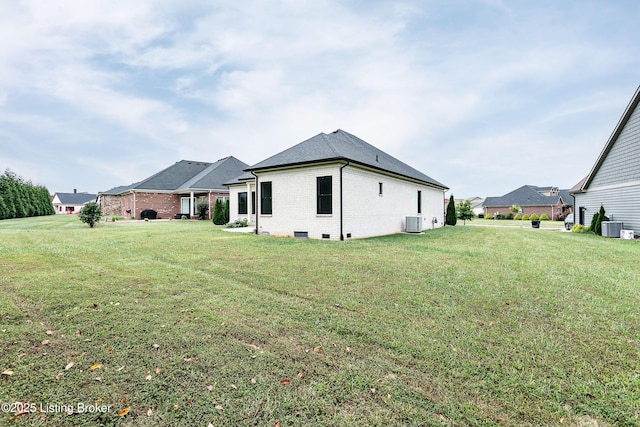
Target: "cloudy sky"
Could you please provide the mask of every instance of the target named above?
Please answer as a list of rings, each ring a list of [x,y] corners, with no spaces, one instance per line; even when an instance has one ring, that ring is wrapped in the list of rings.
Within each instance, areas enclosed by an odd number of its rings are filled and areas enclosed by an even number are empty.
[[[55,192],[85,191],[96,192],[138,181],[182,159],[212,162],[230,154],[251,165],[321,132],[344,129],[449,186],[455,197],[498,196],[525,184],[569,188],[588,173],[640,82],[640,2],[633,0],[434,0],[396,1],[280,0],[198,1],[28,0],[0,2],[0,170],[9,169]]]

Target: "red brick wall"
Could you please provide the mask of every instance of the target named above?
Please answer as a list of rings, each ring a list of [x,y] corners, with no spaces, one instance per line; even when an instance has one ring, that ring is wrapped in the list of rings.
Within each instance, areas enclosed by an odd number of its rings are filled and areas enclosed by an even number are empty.
[[[157,211],[158,219],[172,219],[176,214],[181,213],[181,198],[189,196],[184,194],[152,193],[129,193],[122,195],[101,195],[101,206],[103,215],[108,216],[114,215],[123,217],[127,219],[133,217],[140,219],[141,210],[150,209]],[[217,197],[229,197],[229,192],[222,192],[220,193],[208,193],[194,194],[195,201],[200,197],[206,197],[210,204],[210,209],[208,213],[208,219],[212,218],[212,211]]]
[[[545,213],[551,220],[557,212],[562,212],[562,205],[558,205],[553,207],[549,206],[529,206],[521,207],[522,212],[521,215],[525,214],[530,216],[535,213],[536,215],[540,216]],[[490,214],[494,216],[496,213],[505,215],[506,216],[511,213],[509,205],[504,207],[485,207],[485,214]]]

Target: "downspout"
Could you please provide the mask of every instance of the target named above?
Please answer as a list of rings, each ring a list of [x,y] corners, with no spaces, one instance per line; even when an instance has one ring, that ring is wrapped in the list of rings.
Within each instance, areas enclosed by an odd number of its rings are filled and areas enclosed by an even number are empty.
[[[343,169],[348,166],[350,164],[348,160],[347,160],[346,164],[341,167],[340,170],[340,178],[339,176],[340,186],[340,240],[344,242],[344,234],[343,230],[344,226],[343,221]]]
[[[255,201],[256,208],[255,219],[255,234],[258,235],[259,233],[259,219],[258,221],[259,215],[259,209],[258,203],[259,197],[259,193],[258,176],[252,171],[249,172],[255,177],[256,194]],[[250,191],[247,195],[247,201],[248,206],[247,209],[249,213],[250,211],[250,201],[249,203],[250,195]]]

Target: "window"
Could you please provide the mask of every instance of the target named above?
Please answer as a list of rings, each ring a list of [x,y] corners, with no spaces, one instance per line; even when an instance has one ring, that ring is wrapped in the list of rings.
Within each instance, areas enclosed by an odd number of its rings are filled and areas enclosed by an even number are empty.
[[[254,214],[256,213],[256,195],[255,191],[252,191],[251,209],[251,213]]]
[[[422,213],[422,195],[420,190],[418,190],[417,193],[417,204],[418,210],[417,208],[417,213],[420,214]]]
[[[322,177],[317,177],[317,214],[332,214],[332,176],[326,176]]]
[[[239,192],[238,195],[238,214],[247,214],[247,192]]]
[[[381,182],[379,182],[379,196],[382,197],[383,195],[383,183]]]
[[[260,187],[261,201],[261,214],[266,215],[272,214],[272,182],[262,182]]]

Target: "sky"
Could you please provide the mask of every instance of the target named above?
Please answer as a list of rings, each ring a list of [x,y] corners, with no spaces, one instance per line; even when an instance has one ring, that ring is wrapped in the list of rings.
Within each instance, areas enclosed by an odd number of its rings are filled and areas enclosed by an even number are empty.
[[[423,0],[419,1],[335,0],[240,0],[236,1],[94,0],[17,1],[0,0],[0,173],[7,168],[53,192],[97,192],[137,182],[181,160],[212,162],[231,155],[251,165],[318,134],[344,129],[446,185],[456,198],[499,196],[523,185],[572,187],[589,172],[640,83],[640,2],[633,0]]]

